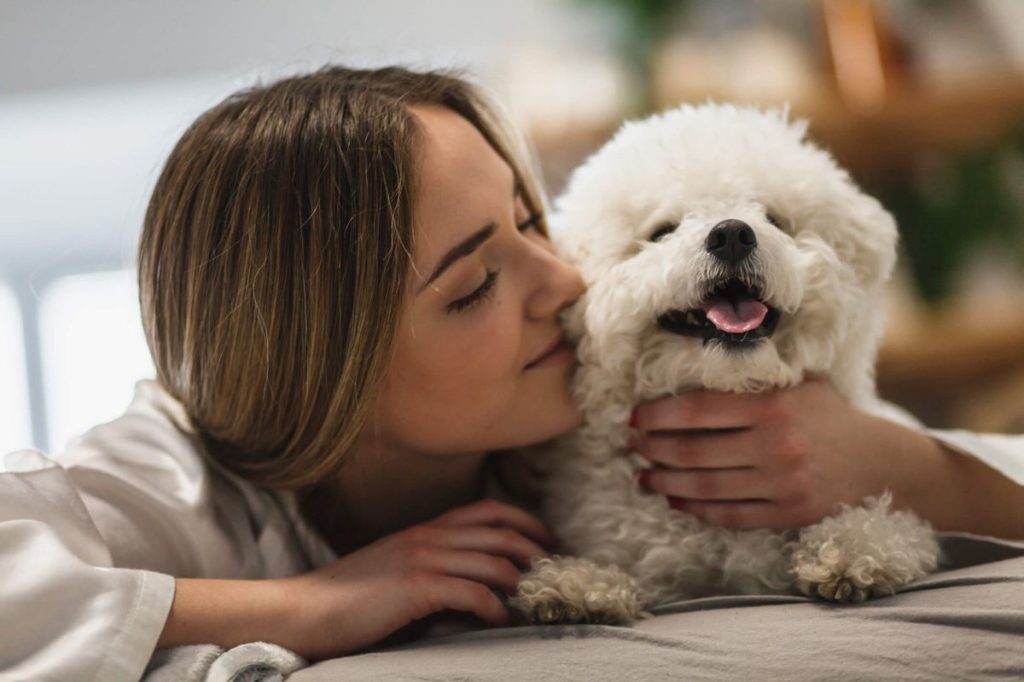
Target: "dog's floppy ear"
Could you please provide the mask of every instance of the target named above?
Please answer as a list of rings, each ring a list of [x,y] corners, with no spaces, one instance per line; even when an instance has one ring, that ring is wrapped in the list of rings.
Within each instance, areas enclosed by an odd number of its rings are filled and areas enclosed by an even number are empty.
[[[851,222],[850,230],[861,238],[852,241],[854,252],[849,254],[849,262],[858,274],[859,280],[868,285],[881,285],[890,278],[896,262],[896,248],[898,240],[898,233],[895,219],[875,198],[864,194],[849,181],[855,196],[847,216]]]

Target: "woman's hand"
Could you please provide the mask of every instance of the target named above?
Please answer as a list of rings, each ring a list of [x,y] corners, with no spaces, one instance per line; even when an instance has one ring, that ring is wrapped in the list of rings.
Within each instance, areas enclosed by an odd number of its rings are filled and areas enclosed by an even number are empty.
[[[633,443],[635,450],[659,466],[641,475],[641,483],[653,492],[669,496],[670,504],[711,524],[737,528],[780,528],[805,526],[837,511],[841,502],[850,504],[899,484],[896,462],[901,437],[905,439],[909,430],[861,412],[845,401],[827,381],[813,378],[792,389],[743,394],[701,391],[641,404],[634,413],[634,423],[639,432]]]
[[[468,611],[494,627],[508,624],[509,612],[492,590],[514,594],[521,570],[529,568],[533,557],[547,555],[542,546],[553,546],[555,539],[550,530],[525,511],[489,499],[453,510],[425,524],[418,525],[386,537],[313,572],[278,581],[286,588],[290,628],[289,641],[279,643],[313,660],[350,653],[374,644],[407,624],[441,610]]]

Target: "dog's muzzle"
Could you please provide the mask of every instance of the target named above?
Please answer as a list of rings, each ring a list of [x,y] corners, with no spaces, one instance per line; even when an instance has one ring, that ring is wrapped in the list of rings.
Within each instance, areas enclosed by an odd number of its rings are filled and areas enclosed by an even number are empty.
[[[714,287],[698,308],[687,310],[674,309],[661,314],[657,320],[659,327],[674,334],[702,339],[704,343],[717,342],[731,349],[742,349],[751,347],[772,335],[780,318],[779,312],[762,301],[759,287],[747,284],[736,277],[723,281]]]

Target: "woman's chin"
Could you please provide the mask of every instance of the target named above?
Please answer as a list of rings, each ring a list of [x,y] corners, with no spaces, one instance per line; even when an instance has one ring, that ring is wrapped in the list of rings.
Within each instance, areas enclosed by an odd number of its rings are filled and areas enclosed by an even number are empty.
[[[574,403],[569,401],[553,408],[544,415],[544,425],[538,425],[538,436],[530,444],[548,441],[563,435],[580,426],[583,421],[583,414]]]

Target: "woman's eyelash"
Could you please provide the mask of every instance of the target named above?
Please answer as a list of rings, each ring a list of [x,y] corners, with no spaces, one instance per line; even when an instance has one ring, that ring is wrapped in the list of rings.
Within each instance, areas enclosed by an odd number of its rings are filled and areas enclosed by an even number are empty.
[[[494,289],[500,269],[492,271],[488,271],[483,282],[478,288],[468,295],[462,298],[456,300],[447,305],[447,310],[450,313],[456,313],[465,311],[493,294]]]
[[[524,222],[517,224],[517,229],[520,231],[524,231],[531,228],[536,228],[542,218],[542,214],[538,213],[530,216]]]

